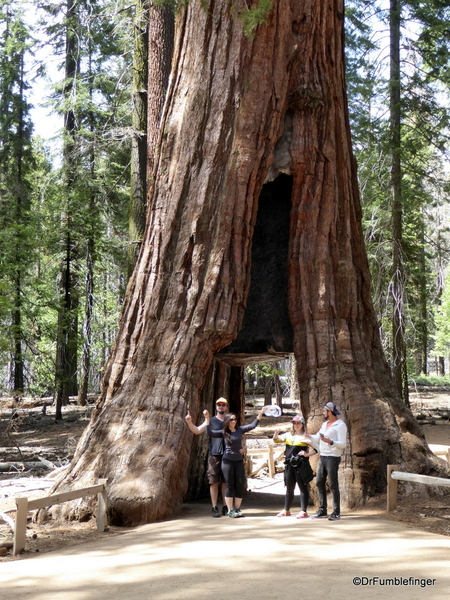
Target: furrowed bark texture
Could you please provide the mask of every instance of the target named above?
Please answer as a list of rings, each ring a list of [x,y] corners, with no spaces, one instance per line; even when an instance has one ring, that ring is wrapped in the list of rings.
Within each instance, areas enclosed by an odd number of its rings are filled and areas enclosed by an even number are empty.
[[[323,403],[331,398],[341,406],[350,431],[350,446],[344,462],[344,498],[351,506],[385,486],[385,462],[406,463],[414,454],[423,472],[435,472],[434,462],[426,453],[424,441],[409,412],[398,402],[381,348],[370,298],[370,282],[360,222],[360,209],[349,135],[344,82],[342,4],[333,0],[280,0],[274,3],[266,24],[257,28],[253,39],[244,38],[240,21],[230,15],[228,1],[210,2],[207,11],[195,0],[177,21],[172,75],[166,102],[145,239],[134,275],[129,285],[120,330],[104,379],[104,393],[79,444],[69,472],[57,489],[72,487],[102,477],[109,477],[109,515],[114,523],[138,524],[178,512],[187,486],[187,470],[193,437],[183,422],[188,405],[195,420],[200,418],[202,386],[211,384],[210,370],[216,353],[236,338],[242,323],[250,284],[252,235],[256,219],[259,195],[266,180],[274,180],[281,171],[292,179],[288,269],[288,303],[303,411],[316,427]],[[81,517],[91,509],[87,504],[68,507],[69,517]]]

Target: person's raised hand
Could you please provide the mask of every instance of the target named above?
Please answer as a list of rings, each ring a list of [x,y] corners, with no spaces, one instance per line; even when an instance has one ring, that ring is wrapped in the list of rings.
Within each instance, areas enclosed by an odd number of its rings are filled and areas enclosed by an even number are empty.
[[[189,409],[186,416],[185,415],[185,420],[188,421],[192,421],[192,418],[190,414]]]

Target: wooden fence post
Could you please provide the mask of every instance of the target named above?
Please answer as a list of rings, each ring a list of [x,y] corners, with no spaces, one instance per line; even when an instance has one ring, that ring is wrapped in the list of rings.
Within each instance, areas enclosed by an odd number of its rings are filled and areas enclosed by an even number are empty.
[[[387,512],[394,511],[397,507],[397,499],[398,483],[396,479],[392,479],[391,475],[392,471],[398,470],[398,465],[387,465]]]
[[[98,482],[99,484],[103,484],[104,487],[102,491],[98,493],[97,519],[97,529],[101,532],[105,531],[106,523],[107,525],[106,517],[107,497],[107,493],[106,489],[107,479],[99,479]]]
[[[268,450],[268,462],[269,478],[273,478],[275,474],[275,468],[273,452],[273,446],[269,445]]]
[[[14,537],[13,554],[14,556],[18,554],[25,548],[26,534],[27,521],[28,511],[28,497],[20,497],[16,499],[17,511],[16,516],[14,532]]]

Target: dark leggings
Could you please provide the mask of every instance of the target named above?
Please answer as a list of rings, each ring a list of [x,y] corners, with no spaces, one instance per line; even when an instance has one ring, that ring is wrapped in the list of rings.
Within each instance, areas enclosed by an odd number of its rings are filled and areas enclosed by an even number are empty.
[[[294,499],[294,493],[296,484],[298,484],[300,492],[300,503],[302,511],[306,512],[309,500],[309,497],[307,485],[302,480],[298,469],[296,469],[289,465],[286,465],[285,472],[285,483],[286,489],[284,509],[286,510],[290,510]]]
[[[226,484],[226,488],[225,497],[230,498],[243,498],[245,487],[245,475],[244,464],[242,460],[238,461],[234,461],[223,458],[222,461],[222,471]]]

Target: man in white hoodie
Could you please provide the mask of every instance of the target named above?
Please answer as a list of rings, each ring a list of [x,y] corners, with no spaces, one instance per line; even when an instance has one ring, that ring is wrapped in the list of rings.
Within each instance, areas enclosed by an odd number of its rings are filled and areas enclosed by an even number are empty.
[[[331,521],[335,521],[340,519],[340,496],[338,478],[338,473],[342,452],[346,445],[347,429],[346,425],[338,416],[340,413],[336,405],[332,402],[328,402],[324,407],[323,412],[325,420],[317,434],[309,436],[315,441],[319,443],[320,458],[317,469],[316,482],[319,498],[319,510],[310,518],[314,519],[326,517]],[[333,511],[329,517],[327,513],[327,502],[326,483],[327,477],[331,489],[333,502]]]

